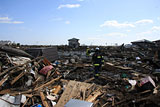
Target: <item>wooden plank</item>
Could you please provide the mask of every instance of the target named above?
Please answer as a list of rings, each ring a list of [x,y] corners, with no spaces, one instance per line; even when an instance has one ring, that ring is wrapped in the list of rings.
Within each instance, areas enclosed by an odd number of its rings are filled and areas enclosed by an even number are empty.
[[[32,105],[36,104],[35,103],[34,98],[31,98],[32,102]]]
[[[23,67],[19,67],[15,69],[10,71],[9,74],[10,75],[13,73],[15,73],[23,70],[27,67],[24,66]]]
[[[89,82],[95,79],[93,76],[92,78],[90,78],[84,81],[85,82]]]
[[[106,62],[103,67],[103,69],[109,70],[113,70],[113,71],[117,69],[124,70],[132,70],[132,68],[128,67],[119,66],[115,66],[114,64],[107,62]]]
[[[56,86],[55,85],[51,91],[54,95],[58,95],[56,94],[61,90],[61,86],[59,85]]]
[[[20,92],[18,91],[12,91],[9,93],[7,93],[13,96],[21,94],[27,94],[33,92],[33,90],[32,89],[28,89],[30,90]]]
[[[52,70],[48,71],[46,79],[48,79],[51,74]]]
[[[125,70],[132,70],[132,68],[130,67],[116,66],[114,66],[118,69]]]
[[[32,98],[34,96],[31,94],[22,94],[27,97]]]
[[[114,107],[115,103],[115,100],[113,95],[112,100],[112,107]]]
[[[33,62],[42,58],[44,57],[39,57],[34,59],[30,61],[29,61],[24,64],[17,65],[12,67],[10,67],[2,72],[0,73],[0,77],[1,76],[9,72],[9,71],[21,66],[27,65],[29,63]]]
[[[41,100],[43,104],[45,107],[49,107],[48,103],[47,102],[43,92],[41,90],[40,94]]]
[[[95,88],[95,84],[93,83],[89,85],[86,90],[86,97],[88,97]]]
[[[89,96],[85,101],[92,102],[100,95],[102,94],[101,91],[97,90],[95,91],[90,95]]]
[[[39,77],[32,83],[34,87],[35,84],[37,84],[37,82],[42,78],[40,77]]]
[[[14,78],[15,79],[11,82],[11,86],[12,85],[18,80],[26,74],[26,72],[22,71],[18,76]]]
[[[72,98],[76,98],[74,97],[80,96],[80,94],[82,90],[85,91],[86,90],[89,85],[90,87],[90,84],[88,83],[73,81],[69,81],[69,82],[66,88],[60,98],[56,106],[57,107],[64,107],[64,105]]]
[[[83,99],[81,100],[85,100],[86,95],[85,97],[86,91],[85,90],[81,92],[83,92]]]
[[[0,86],[2,86],[4,82],[8,80],[9,76],[10,75],[6,75],[0,82]]]
[[[27,99],[22,106],[23,107],[26,105],[30,98],[27,98]]]
[[[69,101],[71,96],[70,96],[73,91],[72,91],[75,86],[76,86],[76,82],[74,81],[70,81],[67,86],[61,97],[56,105],[56,107],[64,107],[65,104]]]
[[[43,62],[45,65],[52,65],[50,61],[45,58],[44,57]]]
[[[60,76],[46,83],[41,85],[41,86],[35,88],[34,91],[36,91],[42,88],[54,83],[55,81],[60,79],[62,76]]]
[[[5,90],[1,90],[0,93],[1,94],[11,93],[10,92],[12,91],[9,89],[3,89]]]

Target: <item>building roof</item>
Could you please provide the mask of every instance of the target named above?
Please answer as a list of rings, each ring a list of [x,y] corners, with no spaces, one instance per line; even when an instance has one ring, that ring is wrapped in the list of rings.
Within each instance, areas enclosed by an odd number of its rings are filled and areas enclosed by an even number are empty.
[[[156,41],[152,41],[155,42],[160,42],[160,40],[154,40]]]
[[[68,41],[75,40],[80,40],[76,38],[71,38],[73,39],[68,39]]]
[[[154,42],[144,39],[140,40],[131,42],[132,43],[152,43]]]

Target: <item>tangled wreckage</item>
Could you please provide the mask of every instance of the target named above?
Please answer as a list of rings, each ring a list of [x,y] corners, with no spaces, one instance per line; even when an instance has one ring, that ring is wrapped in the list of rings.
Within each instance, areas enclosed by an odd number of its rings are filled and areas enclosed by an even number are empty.
[[[43,49],[30,49],[32,47],[22,46],[19,49],[7,46],[0,46],[0,101],[1,107],[108,107],[112,106],[119,107],[160,107],[160,64],[157,52],[156,51],[160,48],[154,48],[155,50],[148,48],[134,48],[136,47],[125,48],[121,46],[100,47],[104,56],[105,63],[102,69],[98,78],[94,78],[93,67],[91,61],[91,57],[86,57],[85,55],[86,47],[80,47],[74,50],[67,46],[58,46],[56,50],[54,46],[49,48],[54,48],[54,51],[50,51],[53,49],[47,49],[49,47],[43,47]],[[37,54],[36,57],[32,54],[36,51]],[[50,59],[52,58],[48,56],[57,56]],[[45,52],[45,48],[48,51],[50,52]],[[28,49],[31,51],[23,51]]]

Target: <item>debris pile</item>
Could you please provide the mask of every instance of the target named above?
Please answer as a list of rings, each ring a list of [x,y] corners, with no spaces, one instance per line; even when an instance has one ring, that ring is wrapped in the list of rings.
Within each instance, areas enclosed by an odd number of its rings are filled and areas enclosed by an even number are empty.
[[[156,61],[147,57],[148,55],[143,56],[133,49],[129,49],[119,52],[119,49],[114,47],[102,47],[104,56],[105,62],[98,78],[94,78],[94,70],[91,61],[91,57],[86,59],[83,48],[77,52],[64,50],[59,51],[59,59],[51,63],[49,60],[42,56],[35,58],[25,53],[21,54],[23,50],[17,51],[20,49],[15,49],[13,54],[13,49],[8,51],[1,47],[0,56],[0,104],[6,107],[10,106],[17,107],[42,107],[68,107],[74,103],[90,105],[90,107],[102,107],[115,106],[126,107],[130,106],[137,107],[153,106],[156,107],[160,106],[160,86],[159,63]]]

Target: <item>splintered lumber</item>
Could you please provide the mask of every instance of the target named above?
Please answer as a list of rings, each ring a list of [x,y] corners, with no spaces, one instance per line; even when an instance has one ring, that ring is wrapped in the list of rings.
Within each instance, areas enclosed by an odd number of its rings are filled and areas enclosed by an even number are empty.
[[[20,92],[16,91],[12,91],[9,93],[8,94],[15,96],[15,95],[22,94],[27,94],[33,92],[33,90],[32,89],[28,89],[30,90]]]
[[[115,104],[115,101],[113,100],[115,100],[113,95],[112,100],[112,106],[116,105]]]
[[[102,94],[102,92],[98,90],[95,91],[90,95],[89,96],[86,100],[86,101],[91,102],[93,102],[98,96]]]
[[[102,104],[102,107],[106,107],[106,105],[110,102],[106,102],[103,106]]]
[[[83,99],[81,100],[85,100],[86,95],[85,97],[86,91],[85,90],[81,92],[83,92]]]
[[[20,71],[25,70],[26,67],[24,66],[22,67],[18,67],[15,69],[10,71],[9,74],[10,75],[13,73],[19,72]]]
[[[129,67],[117,66],[115,67],[122,70],[131,70],[133,69]]]
[[[89,85],[86,90],[86,96],[89,96],[91,93],[95,88],[95,84],[93,83]]]
[[[14,79],[11,83],[12,86],[17,80],[18,80],[26,74],[26,72],[22,72],[15,78]]]
[[[7,69],[0,73],[0,77],[1,76],[7,73],[11,70],[12,70],[21,66],[27,65],[27,64],[35,61],[43,58],[44,57],[39,57],[34,59],[30,61],[29,61],[24,64],[16,65]]]
[[[0,86],[2,86],[4,82],[8,80],[9,76],[10,75],[6,75],[0,82]]]
[[[50,107],[49,106],[47,102],[43,92],[41,90],[40,95],[43,105],[46,107]]]
[[[43,63],[46,65],[52,65],[50,61],[45,58],[44,57]]]
[[[103,69],[111,70],[115,70],[116,69],[114,65],[114,64],[107,62],[106,62],[103,67]]]
[[[51,84],[55,82],[55,81],[60,79],[62,76],[60,76],[56,78],[40,86],[34,89],[34,91],[36,91]]]
[[[48,79],[51,74],[52,71],[50,71],[52,70],[48,71],[46,79]]]
[[[3,89],[5,90],[1,90],[0,93],[1,94],[11,93],[9,92],[12,90],[8,89]]]
[[[69,82],[66,88],[60,98],[58,102],[57,103],[56,107],[64,107],[65,104],[72,98],[77,97],[75,96],[80,96],[81,91],[83,90],[83,91],[87,89],[88,85],[89,86],[91,85],[88,83],[73,81],[69,81]]]
[[[61,90],[61,86],[59,85],[56,86],[55,85],[51,91],[54,95],[58,95],[56,94]]]
[[[32,103],[33,106],[35,103],[34,99],[32,98],[31,97]]]
[[[35,85],[39,80],[40,82],[41,77],[38,77],[32,84]]]
[[[27,98],[27,99],[22,106],[23,107],[26,105],[30,98]]]
[[[128,67],[119,66],[115,66],[114,64],[108,62],[107,61],[103,67],[103,69],[109,70],[113,70],[113,71],[117,69],[124,70],[132,70],[132,68]]]
[[[32,98],[34,96],[31,94],[22,94],[27,97]]]
[[[95,79],[94,77],[91,78],[84,81],[85,82],[89,82]]]

